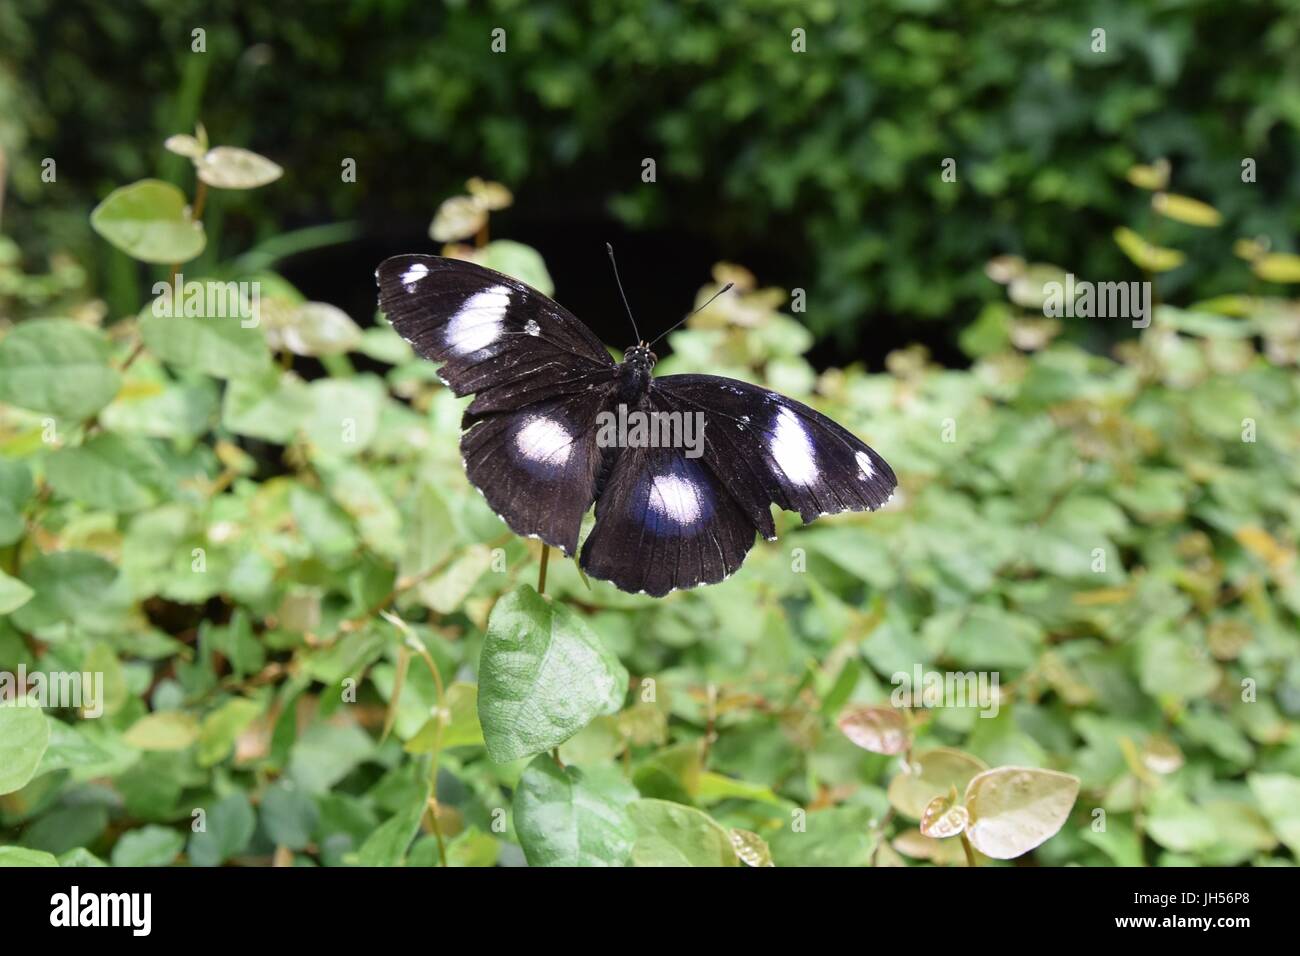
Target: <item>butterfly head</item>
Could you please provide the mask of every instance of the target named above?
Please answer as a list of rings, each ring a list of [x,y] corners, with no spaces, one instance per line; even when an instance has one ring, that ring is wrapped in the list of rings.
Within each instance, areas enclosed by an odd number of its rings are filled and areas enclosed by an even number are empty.
[[[649,346],[643,342],[627,349],[624,356],[624,364],[638,370],[651,371],[657,362],[657,355],[650,350]]]

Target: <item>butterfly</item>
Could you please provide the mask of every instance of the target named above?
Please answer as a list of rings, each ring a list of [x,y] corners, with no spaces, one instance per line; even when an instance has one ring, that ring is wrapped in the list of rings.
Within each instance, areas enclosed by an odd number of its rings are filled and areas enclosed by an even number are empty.
[[[805,523],[834,512],[875,510],[891,498],[897,477],[882,457],[842,426],[805,405],[753,384],[703,373],[653,377],[656,356],[640,337],[617,364],[595,334],[557,302],[518,280],[465,260],[410,254],[388,258],[376,269],[380,306],[399,335],[422,357],[441,363],[438,376],[457,396],[474,395],[463,415],[460,448],[467,477],[514,533],[537,538],[571,556],[577,554],[583,518],[595,503],[595,523],[580,547],[579,565],[589,576],[610,581],[621,590],[663,596],[674,590],[716,583],[738,570],[758,534],[776,540],[771,504],[799,513]],[[649,428],[606,428],[639,415]],[[695,422],[701,435],[687,435]]]

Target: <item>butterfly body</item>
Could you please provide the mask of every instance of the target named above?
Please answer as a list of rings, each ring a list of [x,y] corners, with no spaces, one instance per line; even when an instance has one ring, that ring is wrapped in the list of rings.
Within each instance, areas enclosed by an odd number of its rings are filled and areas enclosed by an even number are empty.
[[[475,394],[464,415],[461,452],[468,478],[511,529],[576,555],[588,575],[610,581],[623,590],[657,595],[722,580],[738,569],[758,533],[775,538],[771,505],[799,513],[804,520],[849,510],[874,510],[889,499],[897,481],[887,463],[851,433],[813,409],[758,386],[710,375],[653,376],[656,356],[644,342],[630,348],[617,365],[587,327],[552,300],[515,279],[461,260],[407,254],[384,261],[377,271],[381,306],[396,330],[422,356],[442,363],[438,376],[458,395]],[[594,503],[596,522],[578,551],[582,519]]]

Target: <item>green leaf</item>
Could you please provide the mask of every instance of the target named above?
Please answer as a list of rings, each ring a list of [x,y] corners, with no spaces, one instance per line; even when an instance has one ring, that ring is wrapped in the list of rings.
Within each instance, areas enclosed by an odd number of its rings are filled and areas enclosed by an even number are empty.
[[[94,436],[82,446],[59,449],[46,460],[46,477],[56,493],[63,497],[100,509],[122,512],[138,511],[156,505],[170,486],[170,476],[163,462],[148,439],[103,433]]]
[[[479,665],[478,711],[489,757],[498,764],[547,751],[573,736],[597,715],[615,713],[622,705],[628,683],[627,671],[580,617],[564,606],[550,602],[526,584],[499,599],[491,614]]]
[[[120,389],[120,376],[109,364],[109,346],[101,333],[65,319],[42,319],[19,323],[0,342],[0,401],[33,411],[50,413],[71,423],[88,418],[109,403]]]
[[[768,836],[774,861],[778,866],[857,867],[869,865],[877,843],[872,824],[880,817],[873,807],[846,805],[807,813],[799,828],[790,814],[786,814],[785,821],[780,829]]]
[[[1222,223],[1222,216],[1217,209],[1199,200],[1177,194],[1158,192],[1152,197],[1152,207],[1157,213],[1175,221],[1190,225],[1209,228],[1216,227]]]
[[[25,583],[6,574],[0,569],[0,615],[8,614],[21,607],[29,601],[34,593]]]
[[[1250,789],[1274,833],[1287,845],[1296,856],[1300,858],[1300,777],[1278,773],[1252,773],[1247,778]]]
[[[111,857],[113,867],[158,867],[172,865],[185,847],[185,836],[174,829],[155,825],[148,825],[141,828],[124,833],[114,846]]]
[[[49,744],[50,725],[41,707],[15,702],[0,704],[0,795],[22,789],[33,777]]]
[[[23,630],[36,631],[66,621],[78,621],[94,615],[103,608],[107,591],[116,580],[117,570],[108,562],[97,555],[79,551],[60,551],[36,556],[23,565],[20,578],[35,592],[32,599],[13,613],[13,622]]]
[[[199,738],[199,723],[193,714],[180,711],[160,711],[142,717],[131,726],[122,737],[126,743],[141,750],[154,751],[164,751],[185,750]]]
[[[0,846],[0,868],[7,867],[59,867],[59,861],[50,853],[13,846]]]
[[[1266,281],[1285,284],[1294,283],[1300,283],[1300,256],[1288,253],[1268,253],[1252,262],[1252,271],[1260,278]]]
[[[293,850],[302,850],[308,846],[319,819],[319,811],[313,798],[290,780],[282,779],[265,791],[260,808],[260,818],[267,835],[277,846],[285,846]]]
[[[209,767],[221,762],[232,752],[239,736],[262,711],[262,706],[255,701],[242,698],[232,698],[204,718],[198,736],[197,760],[200,767]]]
[[[152,263],[185,263],[201,254],[207,242],[202,223],[193,221],[185,195],[175,186],[159,180],[147,179],[115,190],[97,206],[91,215],[90,221],[94,230],[116,247],[137,260]]]
[[[374,867],[390,867],[402,865],[409,847],[419,831],[421,819],[428,808],[430,793],[428,786],[418,792],[419,799],[411,802],[372,833],[358,850],[357,861],[361,866]]]
[[[728,832],[705,813],[695,808],[657,799],[641,799],[628,804],[628,812],[636,831],[636,840],[632,850],[632,864],[639,867],[667,866],[710,867],[738,867],[739,862]]]
[[[554,283],[540,254],[530,246],[508,240],[496,240],[488,243],[477,255],[475,260],[481,265],[519,280],[547,296],[554,296]]]
[[[610,780],[587,774],[577,768],[560,768],[548,754],[537,757],[526,769],[514,791],[513,814],[516,832],[530,866],[622,866],[628,859],[638,834],[624,806],[637,794],[614,770]]]
[[[205,317],[158,315],[149,313],[140,320],[140,332],[147,346],[158,358],[178,368],[196,370],[220,379],[250,378],[264,374],[270,366],[270,353],[261,329],[251,325],[247,326],[237,317]]]
[[[1064,825],[1078,795],[1080,780],[1072,775],[1034,768],[1000,767],[980,774],[972,779],[966,789],[964,804],[969,817],[967,832],[971,844],[982,853],[994,859],[1009,859],[1023,855],[1049,839]]]
[[[214,188],[235,190],[256,188],[273,182],[282,176],[283,170],[280,166],[257,153],[239,147],[219,146],[211,149],[200,158],[194,159],[198,178]]]
[[[0,457],[0,547],[5,547],[18,541],[25,532],[25,523],[22,511],[31,497],[34,489],[31,473],[25,462],[11,460]]]
[[[255,813],[246,795],[241,792],[236,792],[205,808],[204,830],[191,833],[188,850],[189,861],[195,866],[217,866],[242,852],[246,848],[253,837],[256,825]]]

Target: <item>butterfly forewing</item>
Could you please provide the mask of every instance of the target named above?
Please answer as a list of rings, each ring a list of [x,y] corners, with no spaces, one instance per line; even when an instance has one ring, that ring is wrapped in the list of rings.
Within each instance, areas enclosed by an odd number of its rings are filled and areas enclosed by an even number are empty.
[[[543,398],[587,388],[587,375],[610,372],[616,367],[600,340],[573,315],[546,296],[519,281],[471,262],[432,256],[402,255],[385,260],[376,271],[381,306],[395,329],[421,356],[443,363],[439,375],[459,395],[478,393],[470,411],[475,413],[515,409]]]
[[[897,483],[892,469],[875,451],[832,420],[805,405],[758,386],[712,375],[676,375],[656,379],[652,387],[658,401],[678,410],[702,412],[706,421],[703,459],[766,537],[775,535],[769,505],[800,513],[805,523],[823,515],[855,510],[874,510],[889,500]]]

